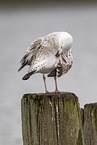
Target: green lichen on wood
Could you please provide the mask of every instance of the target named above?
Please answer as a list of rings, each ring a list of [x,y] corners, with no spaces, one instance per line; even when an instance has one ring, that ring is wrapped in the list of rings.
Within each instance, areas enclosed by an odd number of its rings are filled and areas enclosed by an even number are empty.
[[[83,138],[82,133],[82,129],[81,128],[79,129],[78,140],[77,145],[83,145]]]
[[[24,95],[21,101],[22,121],[23,144],[24,145],[68,145],[66,144],[73,145],[82,145],[82,143],[79,144],[80,140],[80,138],[82,138],[80,122],[80,109],[78,99],[75,94],[63,92],[55,93],[51,92],[53,93],[43,94],[28,94]]]

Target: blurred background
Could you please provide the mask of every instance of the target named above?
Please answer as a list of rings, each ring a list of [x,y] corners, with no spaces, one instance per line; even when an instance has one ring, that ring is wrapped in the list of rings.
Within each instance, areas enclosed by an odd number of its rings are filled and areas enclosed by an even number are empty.
[[[34,41],[37,37],[44,36],[49,33],[57,31],[66,31],[70,33],[73,37],[74,41],[72,48],[74,60],[73,68],[65,75],[58,79],[58,86],[60,91],[67,91],[75,93],[79,98],[81,108],[84,107],[84,104],[97,102],[97,4],[95,0],[93,0],[88,3],[87,4],[87,0],[74,1],[65,2],[61,0],[56,2],[57,1],[46,1],[42,0],[32,1],[31,0],[27,1],[21,0],[13,1],[11,0],[7,1],[1,0],[0,3],[0,123],[0,145],[22,145],[21,115],[21,99],[24,93],[29,93],[40,92],[44,92],[44,86],[41,74],[36,74],[31,77],[28,81],[22,81],[23,75],[27,72],[28,68],[23,69],[19,74],[17,71],[20,65],[19,63],[21,58],[32,41]],[[47,78],[47,86],[49,91],[54,91],[54,82],[53,78]]]

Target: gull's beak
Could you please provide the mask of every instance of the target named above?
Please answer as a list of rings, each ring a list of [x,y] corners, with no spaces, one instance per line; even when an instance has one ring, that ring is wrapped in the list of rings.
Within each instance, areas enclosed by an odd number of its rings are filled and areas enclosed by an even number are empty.
[[[55,56],[58,57],[60,56],[60,54],[59,50],[58,50]]]

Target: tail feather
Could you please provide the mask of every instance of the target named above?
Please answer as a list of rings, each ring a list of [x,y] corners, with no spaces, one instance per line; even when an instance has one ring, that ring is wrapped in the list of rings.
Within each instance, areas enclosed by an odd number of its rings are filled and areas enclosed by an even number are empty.
[[[32,71],[26,74],[22,79],[22,80],[26,80],[30,78],[30,76],[34,74],[36,71],[35,69],[34,71]]]
[[[18,72],[27,65],[28,61],[24,62],[18,70]]]
[[[47,76],[48,77],[55,77],[56,75],[56,69],[52,70]]]

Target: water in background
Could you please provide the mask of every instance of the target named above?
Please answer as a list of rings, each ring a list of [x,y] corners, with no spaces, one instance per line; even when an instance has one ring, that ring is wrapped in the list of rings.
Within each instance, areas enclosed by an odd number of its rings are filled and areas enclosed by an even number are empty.
[[[79,97],[81,108],[87,103],[97,102],[97,42],[97,6],[81,6],[75,5],[77,6],[71,6],[69,7],[63,6],[47,8],[43,7],[39,8],[40,7],[30,8],[32,7],[18,8],[19,9],[13,8],[8,9],[4,8],[0,8],[0,123],[0,145],[22,145],[21,117],[21,113],[20,109],[21,99],[24,93],[44,92],[44,87],[42,78],[42,74],[37,74],[31,77],[31,79],[27,81],[23,81],[21,79],[28,69],[26,68],[19,73],[17,71],[20,65],[19,62],[21,58],[24,54],[29,44],[33,41],[38,37],[43,36],[54,31],[66,31],[70,33],[74,38],[73,51],[74,63],[72,69],[65,75],[58,79],[58,85],[60,91],[67,91],[75,93]],[[54,91],[54,82],[53,78],[47,78],[47,85],[49,91]]]

